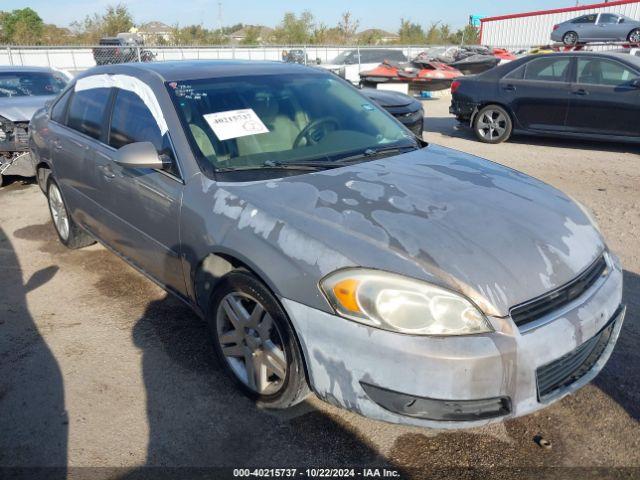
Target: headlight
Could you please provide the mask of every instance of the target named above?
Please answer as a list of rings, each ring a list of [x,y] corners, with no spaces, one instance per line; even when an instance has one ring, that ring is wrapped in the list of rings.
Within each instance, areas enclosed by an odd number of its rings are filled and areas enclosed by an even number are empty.
[[[446,289],[399,275],[381,271],[362,269],[348,269],[335,272],[321,280],[321,287],[337,314],[349,319],[374,327],[395,332],[417,335],[463,335],[489,332],[493,330],[485,316],[468,300],[462,296]]]

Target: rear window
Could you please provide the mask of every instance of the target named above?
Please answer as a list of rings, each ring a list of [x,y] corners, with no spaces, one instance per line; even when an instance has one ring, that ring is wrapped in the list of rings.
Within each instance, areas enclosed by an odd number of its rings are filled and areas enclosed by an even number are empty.
[[[566,58],[548,57],[534,60],[526,64],[524,72],[524,80],[555,82],[562,82],[566,81],[570,63],[571,63],[571,58]]]
[[[101,137],[105,114],[111,90],[107,88],[94,88],[92,89],[76,91],[73,96],[70,103],[67,118],[67,125],[71,128],[96,139],[100,139]]]

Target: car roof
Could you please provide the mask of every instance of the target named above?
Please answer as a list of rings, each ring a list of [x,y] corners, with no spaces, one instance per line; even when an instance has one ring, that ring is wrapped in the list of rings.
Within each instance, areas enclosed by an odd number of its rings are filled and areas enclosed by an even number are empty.
[[[85,76],[93,74],[116,73],[133,75],[137,73],[148,72],[154,74],[163,81],[177,81],[224,77],[255,76],[277,74],[284,75],[305,73],[330,74],[323,70],[293,63],[287,63],[275,61],[237,60],[181,60],[182,61],[137,62],[97,67],[85,71],[81,76]]]
[[[561,52],[544,54],[530,55],[537,58],[542,57],[565,56],[570,55],[599,57],[613,59],[632,64],[637,68],[640,68],[640,58],[628,53],[612,52],[603,52],[581,51],[575,51],[571,52]]]
[[[26,66],[2,65],[4,66],[0,66],[0,73],[8,73],[23,72],[21,73],[30,72],[42,72],[51,73],[55,71],[48,67]]]

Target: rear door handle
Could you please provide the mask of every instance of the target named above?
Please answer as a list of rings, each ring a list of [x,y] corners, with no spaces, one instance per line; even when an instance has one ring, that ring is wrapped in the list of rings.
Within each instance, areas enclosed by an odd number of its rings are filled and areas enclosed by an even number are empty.
[[[587,90],[583,89],[579,89],[572,92],[574,95],[578,95],[583,96],[589,95],[589,93]]]

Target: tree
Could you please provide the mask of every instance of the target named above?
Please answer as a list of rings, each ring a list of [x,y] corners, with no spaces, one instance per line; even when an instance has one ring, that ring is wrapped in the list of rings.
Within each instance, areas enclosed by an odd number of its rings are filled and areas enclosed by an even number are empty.
[[[341,37],[341,43],[345,44],[353,41],[356,35],[357,30],[359,26],[359,20],[353,18],[351,12],[347,11],[342,13],[340,20],[338,23],[337,28],[340,33]]]
[[[401,21],[401,25],[398,31],[399,39],[399,43],[407,45],[420,45],[426,43],[426,36],[424,31],[420,25],[409,21],[403,18]]]
[[[261,35],[261,28],[254,26],[250,26],[245,28],[246,36],[241,42],[242,45],[257,45],[260,43]]]
[[[453,43],[463,45],[474,45],[479,44],[479,32],[478,28],[471,25],[466,25],[463,29],[459,29],[452,37]]]
[[[26,8],[14,10],[8,13],[4,13],[0,19],[0,25],[2,28],[3,40],[9,43],[22,44],[39,44],[41,40],[44,24],[41,18],[33,9],[26,7]]]
[[[377,29],[370,29],[358,35],[358,43],[365,45],[377,45],[381,43],[383,36],[381,31]]]
[[[118,4],[116,5],[111,5],[107,6],[105,14],[102,17],[102,33],[106,36],[115,36],[119,33],[128,32],[134,25],[132,16],[129,11],[127,6],[124,4]]]
[[[109,5],[102,15],[95,13],[92,15],[88,15],[80,22],[76,21],[71,24],[72,29],[81,43],[90,44],[96,44],[103,36],[114,36],[120,33],[128,32],[134,25],[132,16],[125,4]]]
[[[283,20],[274,31],[273,37],[276,42],[283,45],[301,45],[311,43],[314,26],[314,18],[310,11],[303,11],[299,17],[294,13],[290,12],[285,13]]]

